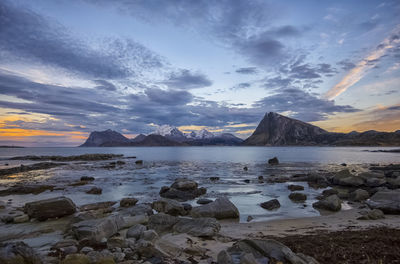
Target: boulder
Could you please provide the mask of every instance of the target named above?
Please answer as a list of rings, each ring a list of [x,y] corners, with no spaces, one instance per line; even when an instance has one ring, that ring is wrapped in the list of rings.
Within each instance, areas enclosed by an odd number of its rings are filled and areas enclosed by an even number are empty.
[[[180,218],[178,222],[173,226],[173,230],[176,232],[181,233],[186,233],[193,236],[202,237],[212,237],[218,234],[219,231],[221,227],[217,220],[214,218],[198,218],[194,219],[186,218]]]
[[[176,201],[175,200],[163,198],[159,200],[152,203],[152,208],[158,212],[164,213],[176,216],[179,215],[186,215],[187,211],[185,210],[183,205]]]
[[[239,212],[236,206],[232,203],[227,198],[223,197],[219,198],[212,202],[208,204],[197,207],[194,207],[191,211],[191,216],[194,217],[209,217],[218,219],[233,218],[239,218]]]
[[[364,184],[364,179],[360,177],[356,176],[351,176],[347,177],[341,178],[336,181],[336,184],[344,186],[352,186],[356,187],[361,186]]]
[[[389,178],[387,179],[388,187],[391,189],[395,189],[400,188],[400,176],[396,178]]]
[[[25,214],[24,214],[17,216],[13,218],[13,222],[16,223],[21,223],[28,222],[29,220],[29,216]]]
[[[297,191],[304,190],[304,187],[300,185],[289,185],[288,188],[290,191]]]
[[[365,190],[361,189],[358,189],[351,193],[350,192],[350,196],[351,200],[361,202],[359,201],[363,201],[369,198],[370,197],[369,193]]]
[[[146,225],[148,223],[149,219],[148,215],[146,214],[141,214],[143,215],[127,216],[123,217],[124,223],[124,228],[128,228],[135,225],[140,224]]]
[[[296,192],[294,192],[290,194],[289,197],[292,201],[298,202],[302,202],[306,200],[307,200],[307,195],[302,193]]]
[[[147,230],[145,231],[144,231],[142,235],[142,239],[152,242],[154,242],[157,238],[158,240],[158,235],[156,231],[154,230]]]
[[[179,218],[175,216],[168,215],[163,213],[159,213],[149,217],[149,219],[148,228],[151,229],[155,230],[158,234],[168,231],[172,230],[173,226],[179,221]]]
[[[198,186],[197,182],[195,182],[195,181],[183,178],[179,178],[181,179],[176,179],[174,183],[171,186],[171,188],[174,188],[183,191],[195,190]]]
[[[129,228],[126,234],[126,237],[129,238],[136,238],[134,239],[139,240],[144,232],[145,231],[148,229],[144,226],[140,224],[137,225],[133,226]]]
[[[384,213],[380,210],[378,209],[374,209],[372,210],[359,212],[363,215],[362,216],[357,218],[359,220],[376,220],[385,218]]]
[[[94,187],[89,190],[85,192],[88,194],[94,194],[98,195],[102,194],[102,189],[97,187]]]
[[[391,191],[379,191],[374,194],[366,203],[372,208],[375,209],[379,209],[383,211],[384,213],[389,214],[400,214],[400,190],[395,190]]]
[[[313,207],[319,209],[327,210],[332,211],[339,211],[341,208],[341,202],[340,198],[336,195],[334,194],[335,195],[331,195],[317,202],[313,203]]]
[[[138,201],[138,199],[134,198],[123,198],[120,202],[120,206],[123,207],[130,207],[136,205],[136,204]]]
[[[226,250],[222,250],[222,252],[221,250],[217,256],[217,263],[220,264],[234,264],[233,258],[232,257]]]
[[[277,199],[274,199],[270,200],[266,202],[261,203],[260,206],[265,209],[270,210],[276,209],[280,207],[281,206],[278,200]]]
[[[0,244],[0,263],[9,264],[43,264],[39,256],[33,249],[23,242],[12,242],[10,243]]]
[[[257,262],[249,262],[252,263],[260,263],[259,261],[265,262],[266,258],[270,259],[273,258],[279,263],[304,264],[317,264],[318,262],[311,257],[300,254],[295,254],[291,249],[279,242],[271,239],[263,240],[249,239],[245,239],[237,242],[224,253],[220,253],[218,256],[218,260],[225,261],[220,263],[237,263],[232,261],[236,256],[240,256],[242,258],[246,255],[252,260],[257,260]]]
[[[141,215],[145,214],[149,216],[153,214],[153,208],[152,210],[151,204],[145,203],[139,203],[141,204],[137,204],[134,206],[126,209],[128,213],[132,216]]]
[[[137,160],[136,159],[135,164],[142,165],[143,164],[143,160]]]
[[[89,244],[97,244],[101,242],[103,238],[108,238],[114,235],[121,229],[125,227],[124,219],[119,215],[114,215],[106,218],[82,221],[78,223],[72,225],[72,230],[75,236],[79,240],[84,239],[88,240]]]
[[[268,160],[268,164],[273,165],[278,165],[279,163],[279,161],[277,157],[273,157],[275,158],[272,158]]]
[[[66,197],[63,196],[59,197],[53,198],[26,203],[24,207],[24,212],[29,215],[30,218],[35,218],[40,221],[43,221],[49,218],[61,217],[63,216],[70,215],[76,212],[76,207],[72,200]]]

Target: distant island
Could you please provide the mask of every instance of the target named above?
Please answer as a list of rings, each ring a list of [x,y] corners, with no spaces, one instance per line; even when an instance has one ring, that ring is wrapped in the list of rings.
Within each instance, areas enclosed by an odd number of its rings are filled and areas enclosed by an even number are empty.
[[[26,148],[22,146],[14,146],[4,145],[0,145],[0,148]]]
[[[131,140],[117,132],[109,129],[104,131],[95,131],[91,133],[86,141],[79,147],[104,147],[127,146],[208,146],[212,145],[227,146],[400,146],[400,130],[393,132],[380,132],[372,130],[364,132],[337,133],[333,132],[329,132],[316,126],[272,112],[268,112],[263,118],[251,136],[244,140],[229,133],[216,134],[203,129],[199,131],[193,131],[190,133],[184,133],[175,127],[166,125],[159,127],[154,133],[147,135],[141,134]]]

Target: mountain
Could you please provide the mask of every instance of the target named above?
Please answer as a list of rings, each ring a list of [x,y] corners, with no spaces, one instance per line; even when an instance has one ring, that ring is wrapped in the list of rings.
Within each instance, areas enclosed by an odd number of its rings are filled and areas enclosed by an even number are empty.
[[[131,142],[132,142],[134,143],[143,141],[146,137],[147,136],[143,134],[139,134],[139,135],[132,139],[131,138]]]
[[[210,132],[209,131],[205,129],[202,129],[198,131],[193,131],[186,136],[187,138],[192,139],[207,139],[215,137],[214,133]]]
[[[154,132],[151,134],[158,135],[168,138],[170,140],[181,142],[185,141],[187,139],[186,135],[177,128],[173,126],[165,125],[161,125],[163,126],[158,126]]]
[[[319,135],[328,133],[328,132],[316,126],[297,120],[289,118],[273,112],[265,113],[264,117],[252,135],[244,141],[244,145],[303,145],[313,141]]]
[[[110,129],[103,131],[97,131],[91,132],[88,138],[85,142],[85,143],[80,146],[82,147],[96,147],[117,146],[123,146],[128,145],[130,144],[130,140],[121,134],[117,132]]]
[[[347,134],[345,133],[335,133],[326,131],[316,126],[297,120],[283,116],[274,112],[270,112],[265,114],[264,118],[261,121],[252,135],[243,142],[243,145],[266,146],[293,145],[323,145],[346,146],[395,146],[400,145],[400,132],[387,132],[367,131],[362,133],[353,131]]]
[[[138,142],[133,142],[129,145],[132,146],[185,146],[186,144],[168,139],[167,137],[161,135],[151,134],[149,135],[144,137],[143,140],[142,140]]]
[[[187,143],[194,146],[214,145],[227,146],[234,146],[241,145],[243,141],[243,139],[237,137],[229,133],[222,133],[222,134],[211,137],[200,138],[185,142]]]

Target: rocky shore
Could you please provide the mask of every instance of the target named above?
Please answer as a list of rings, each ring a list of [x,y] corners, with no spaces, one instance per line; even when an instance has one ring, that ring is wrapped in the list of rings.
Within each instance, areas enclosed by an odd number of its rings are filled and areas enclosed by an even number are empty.
[[[230,197],[223,195],[209,200],[208,189],[189,177],[167,180],[165,186],[160,185],[155,196],[149,201],[134,193],[119,200],[101,201],[77,204],[77,200],[71,199],[65,189],[80,192],[90,197],[100,197],[104,195],[100,186],[96,186],[97,178],[89,175],[80,177],[78,181],[67,177],[55,184],[39,176],[45,170],[56,170],[60,167],[38,169],[34,175],[25,170],[2,175],[10,180],[18,176],[27,179],[18,184],[3,186],[0,190],[0,263],[104,263],[297,263],[397,263],[400,246],[400,164],[384,165],[374,164],[360,168],[341,163],[329,170],[305,172],[307,173],[262,175],[243,181],[243,186],[251,182],[261,186],[287,183],[286,196],[264,201],[257,205],[261,210],[275,212],[280,210],[282,198],[286,199],[297,206],[307,208],[307,200],[312,200],[312,207],[320,212],[321,216],[274,220],[266,222],[254,221],[254,217],[249,215],[246,222],[239,222],[240,212]],[[118,176],[118,168],[129,166],[146,170],[146,161],[125,159],[119,155],[70,156],[72,157],[42,156],[19,157],[15,159],[46,161],[69,162],[61,165],[67,168],[84,161],[89,171],[93,166]],[[43,199],[23,200],[21,207],[12,201],[23,195],[43,195]],[[276,157],[262,165],[271,170],[282,165]],[[215,184],[222,180],[217,175],[206,179]],[[249,165],[241,169],[246,173],[253,168]],[[316,194],[307,192],[306,185],[314,189]],[[44,196],[53,192],[61,195]]]

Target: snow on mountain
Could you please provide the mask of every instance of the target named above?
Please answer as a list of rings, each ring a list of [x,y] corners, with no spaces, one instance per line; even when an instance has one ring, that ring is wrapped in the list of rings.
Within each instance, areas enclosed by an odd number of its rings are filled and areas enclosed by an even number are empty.
[[[186,134],[188,138],[193,139],[206,139],[215,137],[214,133],[207,131],[209,130],[203,129],[202,130],[196,131],[192,131],[191,133],[187,134]]]
[[[167,125],[160,125],[162,126],[157,126],[155,131],[151,134],[154,134],[164,136],[181,137],[185,137],[185,136],[180,130],[173,126]]]

